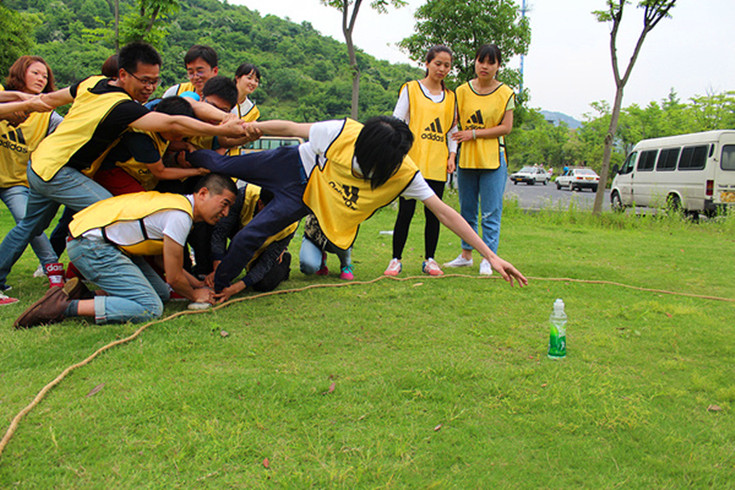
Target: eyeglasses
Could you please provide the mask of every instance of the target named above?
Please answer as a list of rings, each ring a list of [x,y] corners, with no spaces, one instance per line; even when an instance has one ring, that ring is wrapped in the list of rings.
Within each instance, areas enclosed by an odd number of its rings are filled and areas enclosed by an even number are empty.
[[[187,75],[190,79],[195,77],[199,77],[200,78],[206,76],[208,70],[200,68],[196,70],[188,71]]]
[[[126,71],[129,74],[134,78],[146,86],[156,87],[160,82],[162,80],[159,78],[154,79],[144,78],[141,79],[134,74]]]

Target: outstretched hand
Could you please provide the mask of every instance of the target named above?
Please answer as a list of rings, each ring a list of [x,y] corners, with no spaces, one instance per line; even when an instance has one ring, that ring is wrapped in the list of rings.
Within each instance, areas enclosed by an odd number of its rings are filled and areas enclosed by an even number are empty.
[[[519,271],[509,262],[497,256],[488,259],[493,269],[499,273],[503,278],[513,286],[514,284],[514,279],[517,281],[519,286],[522,287],[527,285],[528,281],[523,274]]]
[[[212,296],[216,304],[222,303],[228,300],[232,296],[240,292],[246,288],[244,281],[238,281]]]

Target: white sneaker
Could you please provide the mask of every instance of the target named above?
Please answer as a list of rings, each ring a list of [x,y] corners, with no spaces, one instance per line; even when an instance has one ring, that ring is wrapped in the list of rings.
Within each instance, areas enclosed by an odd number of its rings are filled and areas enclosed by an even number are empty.
[[[492,275],[492,269],[491,264],[487,260],[483,258],[481,262],[480,267],[479,274],[481,275],[485,275],[489,276]]]
[[[37,269],[35,270],[33,274],[33,278],[47,277],[46,276],[43,266],[39,265]]]
[[[442,264],[446,267],[467,267],[473,265],[473,258],[466,259],[460,254],[457,258],[449,262]]]

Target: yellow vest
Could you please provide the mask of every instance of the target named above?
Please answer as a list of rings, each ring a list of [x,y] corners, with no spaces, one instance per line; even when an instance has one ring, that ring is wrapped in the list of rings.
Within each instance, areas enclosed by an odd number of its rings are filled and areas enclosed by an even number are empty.
[[[459,123],[462,130],[482,129],[495,127],[502,121],[509,103],[514,96],[513,90],[503,84],[491,93],[482,95],[476,93],[469,83],[465,83],[456,89]],[[459,154],[459,167],[465,169],[497,169],[500,165],[500,156],[502,152],[507,164],[504,137],[495,138],[480,138],[461,143]]]
[[[254,217],[257,207],[257,203],[260,198],[261,187],[248,183],[245,189],[245,194],[243,204],[240,215],[240,221],[241,227],[245,227]],[[276,241],[281,240],[295,232],[300,222],[296,221],[279,232],[267,238],[261,247],[254,253],[252,258],[249,262],[246,267],[249,271],[255,261],[269,245]]]
[[[115,162],[116,166],[121,168],[139,182],[143,188],[147,191],[153,190],[159,181],[157,177],[152,174],[146,163],[138,162],[133,157],[123,162]],[[161,156],[166,152],[169,142],[163,138],[157,132],[151,132],[139,131],[135,129],[130,129],[145,134],[152,139],[156,148]]]
[[[182,195],[151,191],[120,195],[103,200],[89,206],[76,214],[69,226],[70,233],[73,238],[77,238],[89,231],[97,228],[101,229],[103,237],[108,241],[122,250],[132,255],[161,255],[163,251],[163,239],[148,238],[143,219],[157,212],[177,209],[185,212],[193,218],[193,210],[192,205],[188,198]],[[136,243],[114,243],[106,236],[105,228],[113,224],[126,221],[138,221],[145,237],[143,241]]]
[[[234,111],[236,109],[238,117],[242,120],[246,122],[250,122],[255,121],[260,117],[260,112],[257,106],[254,104],[247,113],[243,114],[240,111],[240,105],[239,103],[235,105]],[[237,156],[241,154],[241,148],[239,146],[228,149],[227,156]]]
[[[114,91],[101,94],[95,94],[90,91],[99,81],[106,77],[94,76],[88,78],[80,83],[77,90],[77,95],[66,117],[56,130],[39,144],[31,159],[31,166],[34,172],[45,181],[51,180],[62,167],[67,164],[70,158],[91,139],[98,126],[113,108],[121,102],[132,100],[128,94],[122,91]],[[103,159],[115,143],[112,143],[105,152],[92,162],[88,168],[82,172],[91,177],[99,167]]]
[[[0,121],[0,188],[7,188],[19,185],[28,187],[26,172],[27,166],[30,156],[48,132],[52,112],[38,113],[33,112],[23,123],[16,127],[4,120]]]
[[[351,119],[346,119],[342,130],[338,136],[330,145],[325,154],[326,160],[322,169],[317,164],[310,174],[303,197],[303,201],[315,215],[323,232],[334,245],[345,250],[353,244],[360,224],[367,219],[378,209],[390,203],[406,189],[419,170],[410,158],[406,157],[398,169],[385,184],[376,189],[371,189],[370,181],[353,173],[354,145],[363,125]]]
[[[444,100],[439,103],[434,102],[425,95],[418,81],[414,80],[403,85],[408,91],[409,108],[410,110],[409,127],[415,138],[408,155],[418,167],[424,178],[437,181],[447,181],[447,162],[449,154],[447,139],[447,134],[453,125],[455,112],[455,93],[449,90],[444,90]]]

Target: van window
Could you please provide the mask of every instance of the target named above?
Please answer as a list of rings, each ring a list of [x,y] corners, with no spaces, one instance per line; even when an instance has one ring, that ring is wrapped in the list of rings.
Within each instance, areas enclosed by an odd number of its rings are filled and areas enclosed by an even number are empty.
[[[674,171],[676,168],[679,155],[681,148],[670,148],[661,150],[657,162],[656,167],[656,171]]]
[[[706,161],[707,150],[708,150],[706,145],[700,145],[702,146],[686,147],[682,150],[678,167],[679,170],[699,170],[704,169]]]
[[[617,174],[625,174],[630,173],[633,169],[637,156],[637,152],[633,152],[628,155],[625,161],[622,165]]]
[[[735,145],[725,145],[722,150],[721,163],[721,169],[729,171],[735,171]]]
[[[650,150],[642,152],[638,162],[638,171],[653,171],[655,162],[658,150]]]

